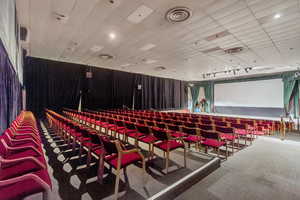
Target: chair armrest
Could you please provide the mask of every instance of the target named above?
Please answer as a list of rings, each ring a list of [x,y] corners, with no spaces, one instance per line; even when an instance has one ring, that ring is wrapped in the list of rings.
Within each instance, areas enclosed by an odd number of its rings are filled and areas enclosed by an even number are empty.
[[[7,149],[10,151],[19,151],[26,150],[30,150],[30,149],[36,152],[37,154],[42,155],[44,154],[38,150],[34,147],[33,146],[29,146],[15,147],[11,147],[7,146]]]
[[[15,164],[26,161],[30,161],[33,162],[43,169],[46,169],[46,166],[44,164],[34,157],[31,156],[27,157],[20,158],[14,159],[5,159],[0,156],[0,166],[5,168],[6,167],[10,167],[5,165],[8,165]]]
[[[126,154],[135,153],[139,153],[140,151],[141,150],[134,148],[136,149],[125,150],[121,151],[121,154]]]

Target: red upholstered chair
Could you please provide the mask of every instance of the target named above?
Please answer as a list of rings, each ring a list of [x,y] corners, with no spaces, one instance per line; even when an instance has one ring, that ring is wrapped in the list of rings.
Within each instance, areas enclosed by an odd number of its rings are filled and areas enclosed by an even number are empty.
[[[166,161],[165,163],[165,167],[167,171],[166,173],[168,173],[169,163],[169,154],[170,152],[179,148],[183,148],[184,150],[184,167],[186,167],[186,150],[184,142],[181,139],[181,142],[176,141],[176,139],[171,137],[168,131],[162,129],[156,128],[152,128],[152,132],[153,134],[159,141],[153,144],[155,148],[162,150],[164,153]]]
[[[232,154],[234,153],[235,141],[237,137],[234,132],[234,129],[230,127],[226,127],[216,126],[215,129],[219,134],[221,139],[227,142],[231,143],[232,147]]]
[[[115,192],[115,199],[117,199],[118,195],[119,186],[120,174],[120,170],[122,169],[124,170],[124,174],[126,174],[126,167],[132,164],[134,164],[138,162],[142,162],[143,169],[144,175],[145,177],[145,161],[144,157],[140,151],[139,149],[132,149],[128,150],[117,140],[113,141],[106,137],[101,137],[101,138],[106,154],[104,159],[106,163],[107,163],[116,170]]]
[[[133,123],[129,121],[124,121],[123,123],[125,128],[121,130],[118,131],[119,136],[120,135],[123,135],[123,141],[128,142],[128,136],[130,136],[134,138],[136,135],[137,131],[135,126],[134,123]]]
[[[238,139],[238,145],[240,148],[240,139],[242,136],[245,140],[245,145],[247,145],[247,141],[250,135],[250,139],[252,138],[251,134],[252,133],[248,131],[247,124],[241,124],[231,123],[230,127],[234,128],[234,133],[237,135]],[[252,144],[252,140],[250,140],[251,142]]]
[[[176,138],[180,139],[178,138],[183,138],[187,136],[187,133],[182,132],[180,126],[179,126],[172,124],[167,124],[167,128],[170,133],[172,137]]]
[[[199,150],[200,150],[200,146],[199,146],[202,139],[201,135],[200,134],[200,129],[196,128],[185,127],[181,127],[182,132],[187,134],[187,138],[186,136],[183,140],[188,143],[189,149],[191,144],[195,144],[195,148]]]
[[[116,138],[119,138],[120,140],[120,134],[121,136],[122,132],[120,132],[126,128],[123,121],[121,120],[114,120],[115,126],[110,127],[109,130],[111,131],[111,135]],[[123,137],[125,137],[124,134]],[[124,138],[123,139],[124,141]]]
[[[0,180],[0,194],[1,199],[6,200],[11,200],[22,199],[30,195],[42,192],[43,194],[43,200],[50,200],[49,193],[50,195],[51,189],[51,183],[50,179],[46,170],[39,170],[39,171],[23,174],[25,175],[15,177],[10,179]]]
[[[156,125],[158,128],[165,129],[167,128],[165,123],[163,122],[156,122]]]
[[[201,129],[200,133],[203,138],[205,138],[201,141],[201,145],[205,146],[206,150],[206,154],[208,152],[208,148],[213,148],[217,150],[217,154],[219,158],[220,156],[220,147],[225,146],[226,148],[226,160],[228,156],[228,152],[227,143],[221,140],[220,135],[220,134],[216,132],[213,132],[202,130]]]
[[[140,137],[138,137],[137,142],[137,147],[139,142],[140,142],[148,144],[149,148],[149,159],[152,159],[153,153],[153,143],[157,141],[158,139],[155,137],[153,135],[150,128],[147,126],[140,124],[135,124],[136,128],[139,133],[144,134]]]

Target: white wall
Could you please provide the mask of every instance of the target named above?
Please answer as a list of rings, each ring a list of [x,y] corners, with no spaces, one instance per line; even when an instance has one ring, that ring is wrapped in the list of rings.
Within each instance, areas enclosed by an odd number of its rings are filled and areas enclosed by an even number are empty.
[[[244,107],[255,107],[278,108],[283,108],[283,83],[281,79],[272,79],[268,80],[253,81],[241,82],[228,83],[220,84],[216,84],[214,91],[215,102],[215,106],[221,106]]]
[[[23,76],[22,57],[22,52],[20,46],[18,43],[19,37],[16,38],[16,26],[16,19],[15,4],[15,0],[0,0],[0,38],[7,52],[11,62],[15,70],[19,77],[20,82],[22,83],[23,81]]]

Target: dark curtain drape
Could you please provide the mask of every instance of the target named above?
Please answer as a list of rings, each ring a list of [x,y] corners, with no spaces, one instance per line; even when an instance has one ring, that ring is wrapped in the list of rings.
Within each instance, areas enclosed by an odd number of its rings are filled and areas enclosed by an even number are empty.
[[[26,101],[28,110],[30,110],[38,114],[38,115],[42,114],[45,108],[49,108],[58,111],[63,107],[72,108],[77,108],[80,96],[81,85],[81,81],[84,69],[84,66],[80,65],[73,65],[68,63],[52,61],[42,59],[32,58],[28,57],[25,62],[24,72],[25,82],[27,97]]]
[[[187,99],[185,92],[184,82],[179,80],[170,79],[155,77],[144,75],[136,74],[135,85],[141,85],[141,90],[135,89],[135,103],[136,101],[135,108],[138,109],[161,109],[159,110],[168,109],[177,109],[184,108],[186,103]]]
[[[94,110],[125,107],[132,108],[133,100],[133,96],[135,103],[135,109],[161,109],[182,108],[186,105],[187,97],[183,81],[149,76],[106,69],[85,66],[76,64],[59,62],[29,57],[26,60],[24,69],[25,73],[25,81],[27,96],[27,108],[39,114],[43,113],[44,108],[50,108],[59,111],[64,107],[76,109],[78,106],[81,90],[82,100],[82,108]],[[86,72],[92,72],[92,78],[86,78]],[[137,89],[139,84],[141,85],[141,90]]]
[[[16,117],[19,113],[21,109],[22,105],[21,104],[21,85],[17,75],[15,72],[13,67],[10,61],[7,53],[5,49],[1,40],[0,41],[0,95],[0,136],[3,132]]]

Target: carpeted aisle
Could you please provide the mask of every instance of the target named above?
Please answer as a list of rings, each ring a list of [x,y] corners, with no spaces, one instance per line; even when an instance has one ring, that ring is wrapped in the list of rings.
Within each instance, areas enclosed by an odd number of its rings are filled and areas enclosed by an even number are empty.
[[[237,153],[222,164],[222,167],[211,174],[203,180],[195,185],[187,191],[177,198],[177,200],[235,200],[300,200],[300,135],[293,133],[288,136],[286,140],[282,141],[277,137],[261,137],[256,140],[253,145]]]

